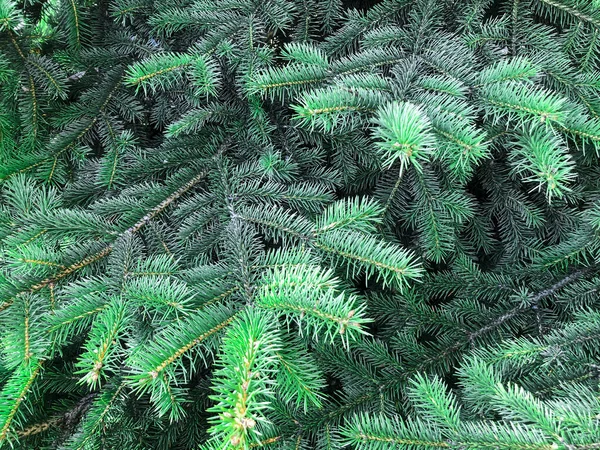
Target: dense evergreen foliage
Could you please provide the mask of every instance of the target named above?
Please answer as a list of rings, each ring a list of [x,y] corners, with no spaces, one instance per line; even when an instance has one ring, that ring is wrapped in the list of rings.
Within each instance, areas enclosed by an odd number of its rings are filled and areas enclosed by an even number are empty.
[[[600,1],[591,0],[386,0],[365,6],[335,0],[0,0],[0,447],[24,449],[409,449],[600,449],[600,164]]]

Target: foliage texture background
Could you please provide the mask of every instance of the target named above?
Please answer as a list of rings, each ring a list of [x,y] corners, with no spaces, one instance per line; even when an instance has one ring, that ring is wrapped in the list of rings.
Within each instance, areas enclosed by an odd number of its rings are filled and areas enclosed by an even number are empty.
[[[600,255],[600,4],[595,0],[386,0],[361,5],[337,0],[0,0],[0,447],[24,449],[439,449],[600,449],[599,345],[600,325],[598,260]]]

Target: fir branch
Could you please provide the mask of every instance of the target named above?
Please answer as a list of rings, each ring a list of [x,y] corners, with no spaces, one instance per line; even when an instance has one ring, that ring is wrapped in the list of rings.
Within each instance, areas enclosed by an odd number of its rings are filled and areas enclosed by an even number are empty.
[[[209,411],[219,414],[211,421],[215,423],[208,431],[218,437],[221,442],[228,443],[233,448],[247,449],[251,444],[260,442],[259,437],[255,430],[258,422],[265,420],[263,411],[268,408],[268,399],[272,394],[269,388],[269,376],[274,372],[276,352],[280,344],[272,318],[268,315],[258,315],[253,309],[247,309],[237,317],[224,338],[223,348],[219,360],[220,369],[216,373],[213,382],[213,390],[217,393],[211,397],[217,402]]]
[[[20,409],[21,405],[25,400],[42,369],[42,361],[32,360],[27,363],[23,363],[20,367],[16,369],[11,377],[3,387],[0,393],[0,408],[2,408],[0,427],[0,443],[7,441],[10,437],[11,430],[14,426],[13,423],[20,423]]]

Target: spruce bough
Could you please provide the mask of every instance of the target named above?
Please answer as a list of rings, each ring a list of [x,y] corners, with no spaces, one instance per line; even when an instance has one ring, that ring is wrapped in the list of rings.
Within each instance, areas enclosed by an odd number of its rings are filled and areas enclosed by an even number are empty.
[[[598,262],[600,253],[600,3],[581,0],[385,0],[360,4],[339,0],[180,0],[170,3],[141,0],[0,2],[0,449],[323,449],[384,450],[470,449],[577,450],[600,448],[600,315]]]

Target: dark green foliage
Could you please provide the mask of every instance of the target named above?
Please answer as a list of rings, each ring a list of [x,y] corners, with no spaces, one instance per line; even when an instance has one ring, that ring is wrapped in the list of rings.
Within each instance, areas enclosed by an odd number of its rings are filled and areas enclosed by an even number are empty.
[[[327,449],[386,450],[464,449],[579,450],[600,448],[600,275],[600,2],[593,0],[383,0],[362,5],[340,0],[192,0],[0,1],[0,447],[22,449]]]

